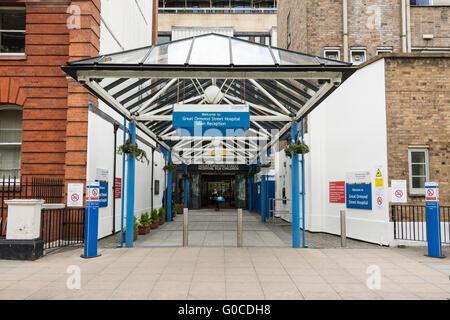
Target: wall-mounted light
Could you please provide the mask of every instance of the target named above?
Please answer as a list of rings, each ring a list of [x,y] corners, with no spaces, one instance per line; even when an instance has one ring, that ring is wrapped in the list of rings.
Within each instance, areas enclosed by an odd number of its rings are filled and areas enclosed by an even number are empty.
[[[434,35],[432,34],[423,34],[423,39],[426,40],[432,40],[434,37]]]

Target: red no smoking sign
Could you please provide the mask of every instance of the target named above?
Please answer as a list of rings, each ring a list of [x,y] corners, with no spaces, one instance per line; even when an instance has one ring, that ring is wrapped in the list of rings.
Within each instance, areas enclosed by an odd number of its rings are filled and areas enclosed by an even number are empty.
[[[395,192],[395,196],[400,199],[401,198],[403,197],[403,193],[402,190],[397,189]]]
[[[71,200],[75,202],[79,200],[79,198],[78,194],[72,194],[71,196]]]

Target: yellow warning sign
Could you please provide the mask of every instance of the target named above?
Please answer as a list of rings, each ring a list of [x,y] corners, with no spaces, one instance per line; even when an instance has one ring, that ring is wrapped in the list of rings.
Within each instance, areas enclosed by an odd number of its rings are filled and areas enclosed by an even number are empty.
[[[376,177],[382,177],[382,173],[381,173],[380,169],[377,169]]]
[[[384,186],[384,179],[382,178],[375,178],[375,187],[379,188],[383,188]]]

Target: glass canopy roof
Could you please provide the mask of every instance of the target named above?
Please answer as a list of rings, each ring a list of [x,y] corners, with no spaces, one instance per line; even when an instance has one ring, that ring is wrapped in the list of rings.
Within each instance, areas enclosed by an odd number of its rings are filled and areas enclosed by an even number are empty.
[[[274,66],[278,65],[285,66],[349,66],[350,64],[338,61],[272,47],[218,34],[208,34],[199,36],[147,47],[86,59],[76,61],[67,63],[71,65],[100,64],[98,65],[119,64],[168,65],[212,65],[259,66]]]
[[[256,158],[252,151],[256,142],[268,140],[266,148],[277,139],[287,135],[292,124],[304,117],[356,70],[351,64],[278,48],[217,34],[207,34],[177,41],[69,62],[62,69],[114,110],[131,121],[136,121],[137,127],[168,150],[177,151],[186,146],[188,137],[181,136],[172,125],[172,105],[177,104],[202,104],[206,110],[210,104],[249,104],[250,114],[250,126],[243,137],[223,137],[225,144],[244,142],[247,146],[235,148],[235,155],[250,163]],[[194,137],[201,140],[201,149],[210,146],[213,137]],[[182,161],[188,163],[196,151],[189,152],[183,151]],[[208,94],[212,90],[220,99],[213,103]],[[261,154],[264,149],[258,149],[257,153]],[[280,132],[273,137],[272,132]]]

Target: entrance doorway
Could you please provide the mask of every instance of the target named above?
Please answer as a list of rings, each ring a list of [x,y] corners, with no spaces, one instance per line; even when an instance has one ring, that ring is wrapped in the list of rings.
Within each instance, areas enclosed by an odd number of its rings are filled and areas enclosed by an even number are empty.
[[[214,200],[210,196],[215,188],[221,196],[225,198],[225,202],[220,203],[220,208],[236,208],[235,174],[223,174],[219,175],[215,174],[202,174],[202,208],[214,208],[216,204]]]

